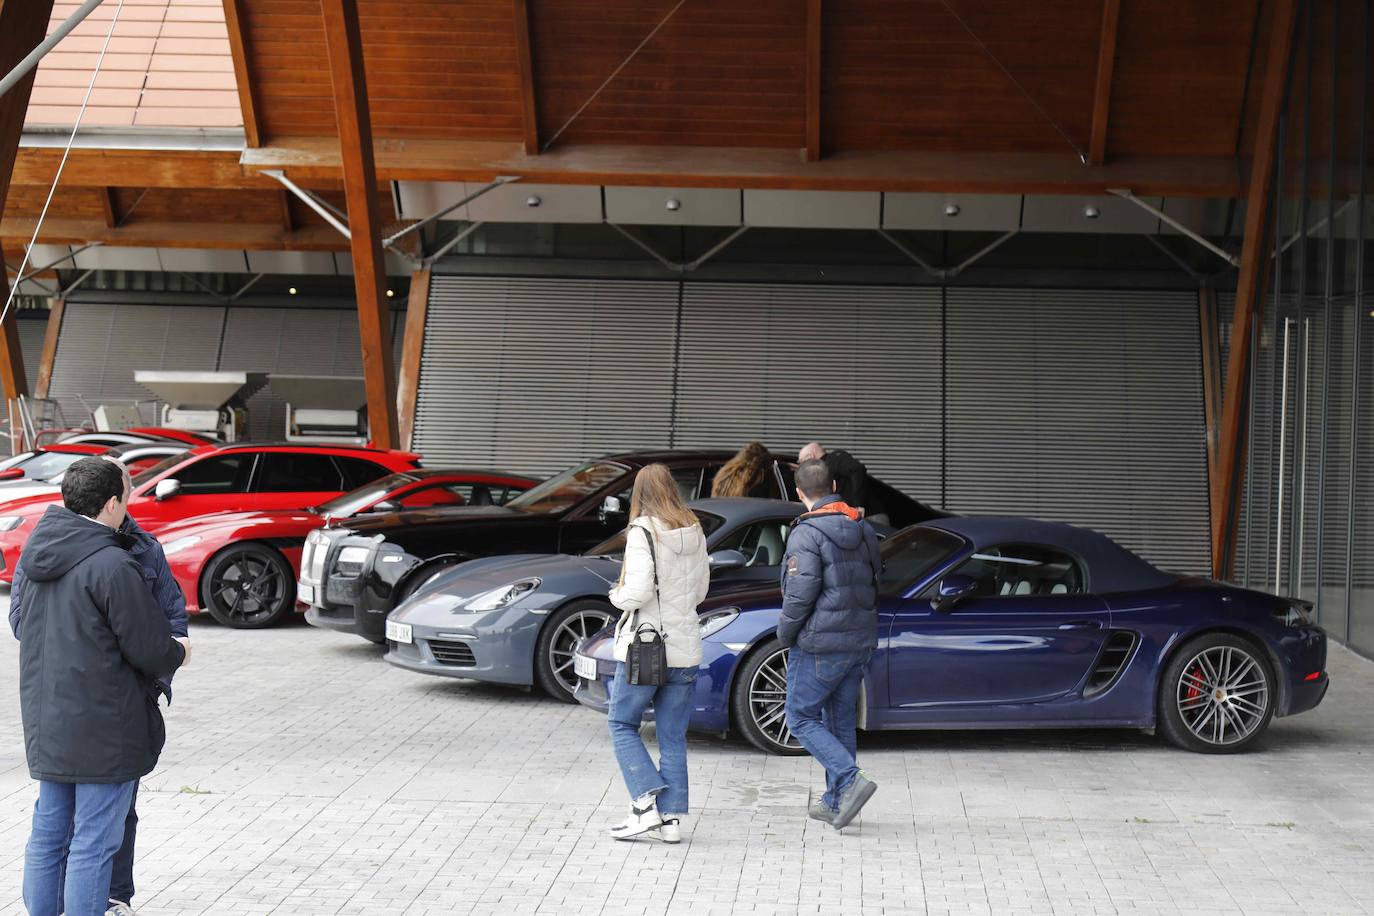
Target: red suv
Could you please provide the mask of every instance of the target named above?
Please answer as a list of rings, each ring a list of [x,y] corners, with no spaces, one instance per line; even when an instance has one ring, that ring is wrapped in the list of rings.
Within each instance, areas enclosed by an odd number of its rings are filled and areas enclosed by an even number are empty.
[[[387,475],[417,467],[418,454],[345,445],[264,444],[205,445],[170,458],[134,476],[128,512],[150,533],[176,521],[215,512],[304,508],[318,504]],[[61,499],[56,493],[37,495],[0,504],[0,582],[11,583],[23,545],[47,506]]]

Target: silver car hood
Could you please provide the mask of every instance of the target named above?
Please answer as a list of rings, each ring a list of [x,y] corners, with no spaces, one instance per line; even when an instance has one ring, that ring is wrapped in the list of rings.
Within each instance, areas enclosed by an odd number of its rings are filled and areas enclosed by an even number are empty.
[[[398,621],[424,625],[451,625],[457,617],[479,617],[489,614],[500,615],[516,609],[546,610],[573,597],[607,593],[620,574],[620,561],[559,554],[526,554],[485,558],[466,562],[440,574],[422,587],[393,612],[392,617]],[[484,612],[467,611],[463,606],[474,597],[488,591],[528,578],[537,578],[542,582],[537,589],[505,608]]]

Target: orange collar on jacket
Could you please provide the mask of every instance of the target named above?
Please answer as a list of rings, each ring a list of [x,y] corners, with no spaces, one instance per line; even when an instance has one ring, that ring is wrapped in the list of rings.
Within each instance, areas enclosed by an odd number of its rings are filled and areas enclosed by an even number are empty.
[[[829,514],[842,514],[856,522],[862,520],[864,514],[862,510],[849,505],[842,500],[837,500],[818,508],[811,510],[800,515],[793,521],[793,525],[797,524],[806,519]]]

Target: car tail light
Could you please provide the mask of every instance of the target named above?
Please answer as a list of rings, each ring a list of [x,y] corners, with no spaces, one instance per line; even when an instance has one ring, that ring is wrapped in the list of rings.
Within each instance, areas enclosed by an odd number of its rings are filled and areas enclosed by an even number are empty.
[[[1318,680],[1321,677],[1322,673],[1321,671],[1315,671],[1306,676],[1304,680],[1309,682]]]

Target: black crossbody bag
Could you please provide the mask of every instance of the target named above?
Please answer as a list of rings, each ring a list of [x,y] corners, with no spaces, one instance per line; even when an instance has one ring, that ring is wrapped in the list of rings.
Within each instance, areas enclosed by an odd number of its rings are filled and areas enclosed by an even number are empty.
[[[626,675],[628,684],[640,686],[660,686],[667,683],[668,671],[664,635],[652,624],[647,622],[634,624],[641,609],[636,608],[631,616],[630,623],[632,634],[626,657]],[[649,530],[641,528],[647,540],[653,573],[655,599],[661,604],[653,535]]]

